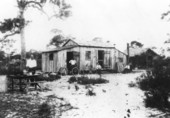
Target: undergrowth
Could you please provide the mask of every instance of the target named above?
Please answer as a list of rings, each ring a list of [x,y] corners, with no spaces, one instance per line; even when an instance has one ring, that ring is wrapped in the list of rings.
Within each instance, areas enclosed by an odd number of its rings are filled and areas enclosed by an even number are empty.
[[[147,107],[156,108],[160,110],[165,111],[170,110],[170,103],[169,99],[170,89],[170,67],[169,65],[170,59],[164,59],[160,58],[156,60],[154,60],[154,64],[152,69],[148,71],[147,72],[146,74],[141,76],[142,79],[139,79],[137,83],[140,88],[141,89],[145,91],[145,95],[146,97],[144,101],[145,101],[145,106]]]
[[[68,82],[71,83],[77,82],[79,84],[84,85],[93,84],[91,85],[99,84],[108,83],[109,81],[105,79],[101,78],[90,78],[85,76],[77,77],[73,76],[69,78]]]

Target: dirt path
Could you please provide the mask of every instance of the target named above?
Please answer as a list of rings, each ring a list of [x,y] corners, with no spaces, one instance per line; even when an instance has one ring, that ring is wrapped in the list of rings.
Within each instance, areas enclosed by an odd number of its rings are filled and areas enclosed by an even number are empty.
[[[136,87],[129,87],[128,85],[131,81],[135,81],[135,78],[141,75],[144,72],[137,72],[139,73],[123,74],[106,74],[102,76],[104,78],[110,81],[108,82],[110,83],[99,85],[92,86],[94,87],[94,91],[96,94],[96,96],[88,96],[86,95],[87,89],[86,90],[84,86],[79,86],[80,90],[76,91],[74,85],[70,85],[66,82],[68,79],[68,77],[64,77],[60,80],[56,82],[49,84],[52,89],[53,90],[47,94],[56,94],[56,95],[64,98],[70,102],[72,106],[76,107],[79,109],[74,109],[66,112],[62,114],[61,118],[147,118],[153,111],[150,110],[145,108],[143,103],[144,95],[143,91],[142,91]],[[44,95],[46,94],[48,93],[44,93]]]

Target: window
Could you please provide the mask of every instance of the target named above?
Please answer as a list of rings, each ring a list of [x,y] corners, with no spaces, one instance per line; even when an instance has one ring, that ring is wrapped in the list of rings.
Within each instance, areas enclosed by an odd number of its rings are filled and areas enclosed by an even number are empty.
[[[85,56],[86,60],[90,60],[91,58],[91,51],[86,51],[86,56],[85,54],[86,58]]]
[[[53,53],[50,53],[49,56],[49,60],[52,61],[53,59]]]

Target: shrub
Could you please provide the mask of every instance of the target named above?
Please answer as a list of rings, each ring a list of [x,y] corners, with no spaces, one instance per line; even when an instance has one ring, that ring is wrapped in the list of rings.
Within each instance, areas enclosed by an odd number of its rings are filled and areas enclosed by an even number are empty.
[[[96,96],[96,93],[92,90],[94,89],[88,89],[87,93],[85,94],[88,96]]]
[[[109,81],[102,78],[89,78],[85,76],[78,77],[72,76],[74,77],[70,77],[68,81],[70,83],[78,82],[76,83],[84,85],[91,84],[95,85],[93,84],[99,84],[108,83]]]
[[[45,102],[41,104],[38,109],[38,114],[40,118],[51,118],[52,109],[50,105],[46,102]]]
[[[38,80],[41,81],[54,81],[60,79],[62,77],[60,75],[52,73],[44,73],[46,74],[42,74],[38,76]]]
[[[145,77],[144,75],[144,79],[141,79],[137,82],[139,86],[142,90],[146,91],[145,93],[146,97],[145,102],[146,107],[148,107],[157,108],[161,110],[170,109],[170,104],[168,100],[170,91],[170,73],[170,66],[168,66],[168,64],[170,60],[168,59],[162,59],[158,58],[160,59],[155,60],[153,65],[153,69],[149,71],[148,70]]]
[[[170,108],[170,105],[168,101],[168,97],[166,92],[164,91],[151,89],[150,91],[146,92],[145,93],[146,97],[145,102],[146,107],[159,108],[157,109],[164,110],[166,108]]]
[[[68,82],[71,83],[77,82],[77,80],[75,76],[73,76],[69,78]]]

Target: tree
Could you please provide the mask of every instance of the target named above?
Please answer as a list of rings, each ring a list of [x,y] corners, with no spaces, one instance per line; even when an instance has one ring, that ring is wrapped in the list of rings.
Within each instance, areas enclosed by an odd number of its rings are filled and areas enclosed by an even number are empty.
[[[49,45],[53,45],[57,47],[60,47],[61,44],[67,40],[68,39],[64,39],[66,38],[60,34],[59,34],[55,36],[51,39],[51,40],[49,44]]]
[[[141,48],[143,47],[143,44],[137,41],[132,41],[131,43],[131,47],[136,48],[136,47]]]
[[[21,60],[25,60],[26,56],[26,50],[24,34],[24,30],[25,26],[30,22],[26,20],[25,21],[24,14],[28,8],[34,8],[39,10],[44,13],[46,12],[43,10],[43,6],[48,3],[50,3],[56,7],[53,7],[58,9],[58,11],[55,10],[55,11],[54,15],[50,17],[50,19],[54,17],[64,19],[62,18],[70,16],[70,8],[71,6],[64,1],[66,0],[16,0],[18,6],[17,6],[19,10],[19,14],[16,18],[12,18],[6,19],[2,22],[0,22],[0,29],[1,33],[5,33],[4,37],[1,38],[0,42],[6,41],[7,37],[12,36],[18,34],[20,34],[21,42]],[[25,65],[23,64],[25,63],[21,63],[21,69],[23,69]]]

